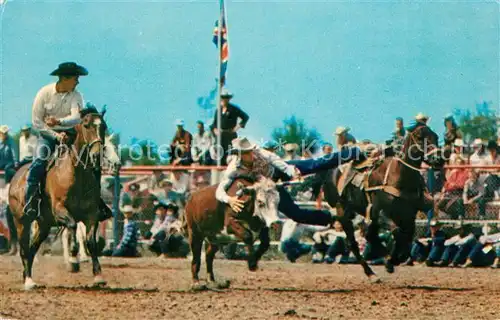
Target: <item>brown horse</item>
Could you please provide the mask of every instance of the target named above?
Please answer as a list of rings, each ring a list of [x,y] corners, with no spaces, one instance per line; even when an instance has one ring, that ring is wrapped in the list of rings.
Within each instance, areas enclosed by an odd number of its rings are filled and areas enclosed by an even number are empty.
[[[228,288],[229,282],[216,284],[213,269],[213,261],[218,248],[218,244],[227,243],[228,239],[221,239],[219,232],[226,226],[228,231],[237,237],[231,241],[239,240],[244,242],[248,249],[248,266],[251,271],[255,271],[259,260],[270,246],[269,229],[271,223],[278,220],[278,211],[279,195],[275,184],[271,179],[263,178],[254,184],[241,178],[235,180],[227,192],[231,196],[237,195],[246,202],[241,213],[236,213],[227,205],[217,201],[215,196],[217,185],[213,185],[194,192],[188,200],[185,209],[185,216],[189,241],[193,255],[192,266],[193,289],[201,289],[205,287],[199,284],[198,274],[200,270],[202,245],[206,240],[206,258],[207,272],[209,276],[208,283],[214,284],[219,288]],[[254,251],[253,244],[257,237],[261,241],[258,248]]]
[[[415,229],[415,223],[416,215],[423,201],[424,186],[421,175],[420,168],[423,161],[433,166],[439,166],[443,163],[439,157],[437,136],[429,127],[421,125],[410,129],[405,139],[401,153],[397,155],[388,156],[379,164],[365,173],[365,178],[362,184],[351,182],[357,179],[348,179],[342,188],[339,184],[341,174],[339,168],[329,172],[323,185],[325,199],[331,207],[336,207],[340,215],[339,220],[342,224],[347,236],[347,241],[351,250],[364,269],[365,274],[373,280],[378,281],[373,271],[368,265],[360,253],[359,248],[354,236],[354,228],[352,223],[355,213],[368,214],[371,221],[366,237],[373,247],[384,250],[378,237],[380,212],[382,211],[398,226],[394,232],[395,244],[386,261],[386,268],[389,273],[394,272],[394,266],[399,264],[408,256]],[[338,189],[343,189],[340,195]]]
[[[20,253],[24,268],[23,272],[24,286],[27,291],[37,286],[32,279],[32,270],[33,260],[41,244],[48,236],[51,226],[59,225],[68,228],[71,234],[71,263],[74,273],[79,271],[78,253],[77,230],[77,222],[83,221],[88,229],[87,238],[93,263],[94,283],[102,286],[105,282],[101,275],[101,269],[97,255],[97,239],[100,193],[100,182],[96,173],[100,171],[106,125],[103,119],[104,113],[100,114],[96,111],[83,116],[81,123],[75,126],[76,136],[72,146],[60,145],[56,150],[53,166],[47,172],[39,208],[39,216],[36,221],[37,227],[30,242],[30,228],[32,221],[23,216],[23,209],[25,205],[25,186],[29,166],[25,165],[17,172],[12,181],[9,193],[9,205],[12,211],[20,240]]]

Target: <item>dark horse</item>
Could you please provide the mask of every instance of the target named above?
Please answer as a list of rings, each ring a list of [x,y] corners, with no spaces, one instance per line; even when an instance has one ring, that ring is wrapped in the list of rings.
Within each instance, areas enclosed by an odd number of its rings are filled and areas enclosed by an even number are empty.
[[[421,164],[425,162],[432,166],[443,165],[439,157],[438,140],[437,136],[428,126],[418,124],[409,130],[400,153],[390,155],[384,158],[367,172],[362,183],[352,183],[353,179],[348,179],[339,196],[339,183],[341,175],[340,168],[330,171],[325,178],[323,188],[325,199],[331,206],[337,208],[339,219],[346,233],[349,247],[362,266],[366,275],[374,280],[378,280],[360,253],[354,234],[352,219],[356,213],[367,214],[371,222],[368,228],[366,238],[374,248],[382,245],[378,236],[380,226],[379,219],[381,210],[395,223],[396,227],[393,233],[395,244],[386,259],[386,268],[389,273],[394,272],[394,266],[398,265],[408,257],[412,240],[414,236],[416,215],[418,211],[422,206],[425,188],[420,170]]]
[[[87,111],[82,118],[82,122],[74,127],[76,135],[72,146],[60,145],[55,154],[53,166],[48,170],[42,190],[42,199],[39,207],[40,213],[35,225],[33,237],[30,239],[31,226],[33,221],[23,216],[23,209],[25,205],[25,185],[29,166],[25,165],[17,172],[12,181],[9,193],[9,205],[12,211],[20,240],[20,251],[22,262],[24,267],[23,272],[24,286],[27,291],[37,286],[32,279],[32,270],[33,260],[41,244],[49,234],[51,226],[64,226],[70,230],[72,239],[71,244],[71,262],[74,273],[79,271],[78,253],[77,230],[77,222],[83,221],[88,229],[87,237],[93,265],[94,284],[102,286],[105,282],[101,275],[101,269],[97,254],[97,235],[99,219],[100,182],[96,173],[101,171],[101,158],[104,152],[103,147],[105,139],[106,125],[103,119],[104,112],[100,114],[95,111]]]
[[[227,192],[230,196],[238,195],[245,203],[243,210],[239,213],[235,213],[228,205],[217,201],[215,196],[217,185],[213,185],[194,192],[188,200],[185,209],[185,219],[189,241],[193,255],[192,262],[192,269],[193,289],[198,290],[206,287],[199,284],[198,274],[200,270],[202,244],[206,242],[206,261],[209,284],[215,284],[217,288],[227,288],[230,283],[216,283],[213,268],[213,262],[219,244],[240,240],[246,244],[248,249],[248,266],[251,271],[257,270],[257,263],[270,246],[269,225],[273,222],[278,220],[278,211],[279,195],[275,184],[271,179],[263,178],[256,183],[252,183],[245,179],[236,179]],[[220,232],[226,225],[228,232],[234,234],[235,239],[221,239]],[[257,237],[260,241],[259,247],[254,251],[253,244]]]

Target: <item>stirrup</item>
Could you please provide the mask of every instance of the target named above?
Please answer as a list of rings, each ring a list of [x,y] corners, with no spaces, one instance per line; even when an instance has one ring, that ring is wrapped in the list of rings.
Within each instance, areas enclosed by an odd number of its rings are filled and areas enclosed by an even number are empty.
[[[35,221],[40,215],[41,207],[41,200],[40,198],[36,196],[32,196],[23,208],[23,214],[22,219],[27,219],[28,217],[31,221]],[[36,201],[36,203],[32,202]]]

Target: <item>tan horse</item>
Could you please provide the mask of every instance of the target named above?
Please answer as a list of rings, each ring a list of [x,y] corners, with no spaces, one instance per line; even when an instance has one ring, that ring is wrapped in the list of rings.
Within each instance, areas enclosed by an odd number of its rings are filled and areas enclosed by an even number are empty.
[[[71,246],[71,264],[74,272],[79,271],[77,232],[77,222],[82,221],[87,227],[87,237],[93,265],[94,284],[104,286],[105,282],[101,275],[101,269],[97,255],[97,236],[100,194],[100,182],[97,178],[95,172],[100,169],[100,162],[103,151],[104,138],[106,127],[102,114],[96,112],[86,114],[82,119],[81,123],[75,126],[76,136],[74,143],[71,147],[59,146],[56,152],[57,157],[54,164],[47,173],[46,180],[42,190],[42,200],[39,208],[40,212],[37,222],[38,226],[35,230],[30,243],[30,228],[32,221],[23,216],[23,209],[25,205],[25,193],[28,165],[23,166],[13,178],[9,192],[9,202],[20,239],[20,253],[24,268],[23,274],[25,290],[35,289],[36,285],[32,278],[32,270],[33,260],[41,244],[48,236],[51,226],[59,225],[69,229],[72,237]]]

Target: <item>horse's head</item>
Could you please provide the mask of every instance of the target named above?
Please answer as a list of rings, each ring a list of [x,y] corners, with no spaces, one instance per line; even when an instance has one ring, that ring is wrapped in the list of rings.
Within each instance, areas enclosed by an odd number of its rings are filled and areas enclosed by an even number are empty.
[[[104,120],[105,109],[100,114],[94,106],[81,111],[81,124],[77,127],[78,135],[78,147],[84,149],[84,153],[89,158],[94,166],[100,166],[101,165],[100,161],[103,154],[105,143],[105,136],[107,128],[106,122]]]
[[[416,164],[419,164],[423,161],[432,166],[439,166],[441,162],[441,154],[438,143],[438,136],[431,128],[426,125],[417,124],[414,127],[409,129],[405,138],[404,145],[402,151],[404,154],[404,159],[409,162]]]
[[[269,227],[275,222],[279,220],[278,213],[278,206],[280,198],[276,185],[271,179],[265,178],[261,178],[259,181],[249,186],[241,186],[239,192],[245,194],[250,194],[254,202],[254,210],[253,215],[257,217],[264,222],[267,227]]]

